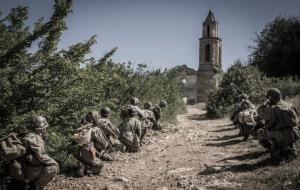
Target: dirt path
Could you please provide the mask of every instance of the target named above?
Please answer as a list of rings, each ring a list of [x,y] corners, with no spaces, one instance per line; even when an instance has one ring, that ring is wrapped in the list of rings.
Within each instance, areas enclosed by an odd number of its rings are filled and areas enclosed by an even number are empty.
[[[97,176],[78,178],[73,178],[62,176],[56,177],[47,189],[52,190],[66,189],[79,190],[106,189],[111,190],[130,189],[134,190],[145,189],[153,190],[158,189],[162,190],[173,189],[244,189],[247,180],[242,180],[253,176],[264,170],[269,170],[265,167],[261,169],[259,166],[264,164],[264,161],[267,156],[255,140],[248,140],[248,142],[242,142],[242,137],[237,136],[237,130],[231,125],[229,119],[209,120],[204,118],[205,111],[199,109],[195,107],[188,107],[188,113],[183,115],[178,116],[178,125],[167,125],[163,131],[151,131],[146,138],[146,142],[139,153],[115,153],[116,161],[105,164],[105,167],[101,175]]]

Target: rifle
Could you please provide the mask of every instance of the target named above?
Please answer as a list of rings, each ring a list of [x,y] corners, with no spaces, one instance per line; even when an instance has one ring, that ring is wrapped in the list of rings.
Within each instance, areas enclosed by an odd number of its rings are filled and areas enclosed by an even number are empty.
[[[94,121],[97,127],[99,128],[103,135],[104,139],[108,144],[108,146],[109,150],[113,152],[114,150],[114,148],[109,139],[108,140],[98,120],[94,118]]]

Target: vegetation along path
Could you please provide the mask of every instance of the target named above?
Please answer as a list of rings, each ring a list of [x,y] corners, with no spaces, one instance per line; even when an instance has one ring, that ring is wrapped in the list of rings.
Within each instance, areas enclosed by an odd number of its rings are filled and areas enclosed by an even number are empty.
[[[141,151],[137,153],[116,153],[113,155],[116,160],[105,164],[102,174],[98,176],[92,176],[80,178],[75,178],[63,176],[57,176],[47,187],[48,190],[70,189],[75,190],[82,190],[103,189],[112,190],[131,189],[133,190],[144,189],[154,190],[187,189],[193,190],[200,189],[294,189],[298,184],[297,177],[298,179],[296,168],[299,168],[299,161],[295,160],[290,163],[278,166],[271,165],[269,161],[269,154],[262,149],[256,140],[250,139],[246,142],[242,142],[242,138],[237,135],[238,131],[233,127],[228,119],[209,120],[205,118],[205,111],[193,106],[189,106],[186,114],[178,116],[178,125],[166,125],[163,131],[150,131],[146,138]]]

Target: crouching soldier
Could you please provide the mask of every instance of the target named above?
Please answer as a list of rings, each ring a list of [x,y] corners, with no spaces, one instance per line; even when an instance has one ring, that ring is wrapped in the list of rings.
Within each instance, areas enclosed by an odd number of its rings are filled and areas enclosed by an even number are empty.
[[[15,179],[9,184],[8,189],[25,189],[25,185],[29,186],[28,190],[42,190],[54,177],[58,173],[59,169],[58,163],[52,158],[46,154],[45,149],[45,144],[43,139],[46,135],[46,129],[48,126],[47,120],[42,116],[34,116],[31,120],[28,126],[30,132],[23,137],[20,142],[25,147],[26,151],[24,156],[11,162],[11,164],[9,167],[9,174]],[[19,185],[23,183],[20,188],[15,185]]]
[[[74,142],[73,146],[69,146],[69,153],[70,151],[79,162],[77,167],[76,174],[80,177],[87,175],[98,175],[102,171],[103,165],[102,161],[100,160],[102,152],[105,152],[108,146],[108,143],[103,133],[94,123],[95,116],[95,112],[89,112],[86,116],[85,122],[77,129],[73,137]]]
[[[156,122],[154,123],[153,128],[155,130],[161,130],[162,128],[162,126],[160,122],[159,121],[162,115],[161,113],[161,109],[165,108],[166,106],[167,108],[167,102],[163,100],[159,103],[159,104],[154,106],[152,110],[154,114]]]
[[[142,126],[145,126],[141,128],[143,128],[141,140],[142,141],[144,136],[146,135],[148,129],[154,128],[153,127],[153,126],[156,122],[156,120],[154,114],[152,110],[152,106],[153,106],[151,102],[147,101],[149,102],[145,102],[144,107],[143,113],[145,117],[145,118],[142,122]]]
[[[114,151],[121,150],[121,143],[118,139],[120,133],[118,128],[109,120],[109,118],[111,114],[111,109],[108,107],[103,107],[102,109],[101,107],[100,114],[101,118],[96,122],[96,124],[103,132],[108,142],[111,149],[110,150],[110,151]]]
[[[266,101],[265,103],[261,105],[257,108],[257,112],[258,116],[255,118],[256,122],[255,130],[257,135],[257,138],[259,142],[262,146],[270,151],[271,147],[271,145],[267,138],[267,134],[265,128],[266,123],[267,123],[270,121],[271,117],[271,108]]]
[[[279,161],[283,159],[292,159],[297,156],[296,151],[294,144],[299,138],[298,119],[298,113],[296,109],[291,105],[283,100],[282,99],[282,94],[277,88],[273,88],[267,91],[267,99],[269,102],[271,114],[270,120],[266,123],[265,128],[265,133],[266,139],[270,142],[271,146],[271,156],[275,161]]]
[[[256,135],[254,127],[256,126],[256,122],[255,118],[257,117],[257,113],[255,109],[253,109],[252,104],[249,100],[244,100],[241,104],[241,110],[238,116],[239,121],[240,135],[241,133],[244,137],[243,141],[247,141],[247,140],[249,137],[251,135],[255,137]]]
[[[128,117],[124,118],[122,123],[120,124],[119,128],[120,132],[120,136],[119,138],[122,143],[123,143],[125,150],[125,151],[132,152],[136,152],[140,150],[140,140],[142,132],[141,126],[141,122],[136,118],[137,113],[136,109],[132,108],[128,108],[127,111]]]

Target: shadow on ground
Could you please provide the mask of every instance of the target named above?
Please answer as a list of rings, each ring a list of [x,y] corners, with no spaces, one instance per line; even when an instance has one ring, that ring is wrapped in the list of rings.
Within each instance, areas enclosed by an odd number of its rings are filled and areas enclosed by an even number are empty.
[[[232,139],[236,138],[241,137],[240,135],[236,134],[234,135],[226,135],[222,137],[216,139],[212,139],[209,141],[223,141]]]
[[[216,130],[215,130],[209,132],[218,132],[216,133],[222,132],[231,131],[237,129],[234,127],[230,127],[232,128],[224,128]]]
[[[207,114],[199,114],[201,115],[197,114],[194,114],[187,117],[187,118],[191,120],[197,120],[198,121],[207,120],[206,115]]]
[[[214,167],[208,167],[204,170],[199,172],[199,175],[204,175],[219,174],[223,172],[231,172],[235,173],[250,172],[257,170],[257,169],[269,166],[273,166],[277,164],[270,159],[272,158],[267,158],[252,164],[244,163],[236,165],[229,165],[231,166],[226,165]]]
[[[210,143],[204,144],[207,146],[217,147],[221,147],[233,145],[243,142],[243,140],[239,139],[233,139],[235,140],[226,141],[218,143]]]
[[[229,160],[240,160],[240,161],[252,159],[257,159],[267,154],[267,151],[258,151],[254,152],[251,152],[243,155],[239,155],[227,158],[225,158],[219,161],[221,162]]]

